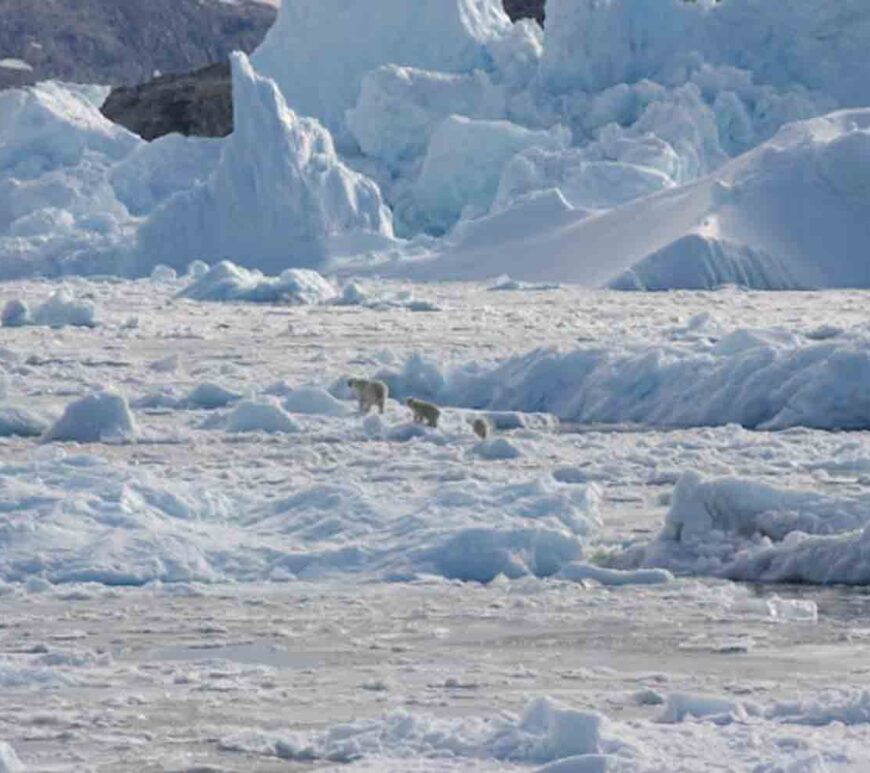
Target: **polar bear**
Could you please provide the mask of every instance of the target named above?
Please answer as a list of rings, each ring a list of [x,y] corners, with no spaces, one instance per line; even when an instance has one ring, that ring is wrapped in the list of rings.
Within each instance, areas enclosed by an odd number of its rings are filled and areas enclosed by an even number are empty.
[[[486,440],[493,434],[493,427],[491,422],[486,417],[475,417],[470,423],[475,434],[482,440]]]
[[[432,428],[436,428],[440,419],[441,411],[436,405],[428,402],[413,398],[408,398],[405,405],[413,411],[414,422],[419,423],[425,423]]]
[[[359,409],[361,414],[368,414],[373,407],[378,406],[380,414],[384,414],[386,401],[389,395],[389,388],[384,382],[376,380],[369,380],[353,378],[347,381],[347,385],[356,392],[359,402]]]

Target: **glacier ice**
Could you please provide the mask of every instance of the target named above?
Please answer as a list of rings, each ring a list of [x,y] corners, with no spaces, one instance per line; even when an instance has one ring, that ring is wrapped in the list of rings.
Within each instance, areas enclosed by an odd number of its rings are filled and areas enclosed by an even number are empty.
[[[374,184],[342,163],[338,158],[330,135],[316,120],[301,117],[288,108],[274,82],[256,74],[246,55],[237,52],[232,59],[235,131],[223,147],[219,163],[209,180],[167,200],[140,229],[136,273],[143,274],[146,267],[159,263],[181,270],[193,259],[227,258],[242,266],[279,272],[289,266],[317,266],[329,255],[329,238],[342,232],[367,231],[388,237],[392,234],[391,216]]]
[[[337,0],[286,0],[275,25],[251,61],[234,59],[235,133],[222,141],[167,137],[148,144],[100,116],[98,89],[50,83],[0,94],[0,277],[94,273],[147,276],[158,263],[180,271],[193,260],[232,262],[276,275],[289,268],[338,266],[348,257],[365,270],[422,279],[490,278],[509,272],[516,280],[573,282],[624,289],[698,288],[730,283],[766,289],[868,285],[857,245],[866,237],[863,191],[866,123],[858,108],[870,103],[866,41],[870,39],[870,7],[861,0],[763,2],[759,0],[658,0],[551,0],[545,31],[529,20],[511,24],[497,0],[382,0],[364,7]]]
[[[489,61],[486,44],[509,30],[511,25],[498,0],[380,0],[374,5],[348,2],[344,0],[294,0],[282,4],[277,21],[252,59],[258,71],[275,80],[291,107],[302,114],[319,119],[342,142],[345,138],[345,111],[355,105],[363,77],[380,66],[392,64],[451,73],[469,72],[487,65]]]

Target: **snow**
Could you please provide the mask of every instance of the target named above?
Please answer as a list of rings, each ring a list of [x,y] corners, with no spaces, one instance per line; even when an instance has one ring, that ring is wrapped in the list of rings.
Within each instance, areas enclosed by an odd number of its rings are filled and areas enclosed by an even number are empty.
[[[868,366],[866,330],[859,328],[823,342],[774,330],[757,331],[740,329],[724,335],[711,329],[689,348],[678,341],[656,346],[601,346],[566,349],[542,348],[489,365],[477,361],[445,367],[417,355],[410,357],[401,370],[387,370],[380,374],[397,397],[415,394],[454,406],[489,411],[497,426],[507,426],[497,411],[514,411],[526,415],[544,411],[566,421],[593,424],[633,423],[658,427],[708,426],[735,423],[751,428],[776,429],[803,426],[831,429],[864,429],[870,426],[870,411],[864,373]]]
[[[61,289],[52,294],[48,299],[32,311],[26,301],[15,299],[9,300],[2,311],[2,323],[4,327],[18,327],[30,325],[58,328],[69,326],[91,328],[96,326],[96,310],[93,304],[87,301],[76,301],[67,290]]]
[[[198,301],[240,301],[260,303],[313,304],[322,303],[335,299],[337,293],[332,284],[317,272],[309,269],[288,269],[276,277],[268,277],[256,270],[248,270],[229,261],[221,261],[203,273],[193,278],[192,282],[180,292],[180,297]]]
[[[243,751],[255,748],[286,760],[350,762],[358,758],[376,755],[400,758],[423,756],[438,758],[457,757],[471,760],[492,758],[518,762],[544,763],[570,756],[596,754],[605,749],[618,749],[620,744],[604,737],[607,729],[605,717],[564,707],[549,699],[543,698],[530,703],[520,718],[512,719],[443,721],[433,717],[400,712],[387,714],[377,719],[336,725],[324,733],[275,740],[256,738],[231,738],[221,741],[225,748]]]
[[[196,409],[212,410],[224,407],[241,399],[241,395],[213,382],[203,382],[194,387],[182,402],[185,406]]]
[[[126,399],[116,391],[108,389],[87,396],[68,405],[63,414],[43,435],[43,440],[47,442],[66,442],[95,443],[133,438],[136,433],[136,425]]]
[[[865,554],[869,530],[864,497],[846,498],[788,489],[784,490],[737,478],[703,479],[695,473],[686,473],[678,481],[663,529],[657,540],[628,552],[627,560],[649,566],[662,566],[681,573],[707,574],[753,581],[867,584],[870,571]],[[812,622],[819,618],[815,606],[774,598],[767,604],[773,619]]]
[[[26,769],[221,770],[313,765],[359,771],[596,771],[729,770],[854,772],[865,768],[870,731],[866,670],[870,460],[867,298],[866,288],[868,112],[866,2],[551,0],[546,33],[530,22],[511,26],[495,0],[379,0],[364,7],[339,0],[285,0],[278,23],[259,53],[233,59],[237,134],[217,141],[170,137],[146,144],[98,115],[98,88],[52,84],[0,94],[0,276],[6,278],[0,363],[0,686],[0,761],[18,755]],[[360,417],[345,382],[350,377],[385,379],[392,393],[383,413]],[[414,425],[403,399],[431,399],[443,409],[438,429]],[[467,425],[475,415],[489,420],[494,436],[482,443]]]
[[[276,402],[265,400],[245,400],[238,403],[232,410],[226,418],[226,431],[233,433],[263,432],[270,433],[291,433],[300,431],[300,427]]]
[[[26,62],[22,60],[14,58],[5,58],[0,60],[0,68],[28,72],[33,71],[33,67]]]
[[[269,390],[274,394],[280,394],[283,398],[283,405],[286,410],[292,413],[331,416],[340,416],[349,414],[352,410],[347,404],[338,400],[324,389],[316,387],[301,387],[296,389],[287,389]]]

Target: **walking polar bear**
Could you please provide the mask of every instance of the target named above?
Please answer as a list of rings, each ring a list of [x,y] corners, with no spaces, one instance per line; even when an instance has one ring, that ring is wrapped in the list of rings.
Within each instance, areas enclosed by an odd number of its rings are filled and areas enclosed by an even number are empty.
[[[481,440],[485,440],[489,439],[493,432],[493,426],[489,419],[482,417],[476,417],[470,422],[473,431]]]
[[[373,407],[377,406],[380,414],[384,414],[386,402],[389,395],[389,388],[384,382],[376,380],[369,380],[354,378],[350,378],[347,383],[348,387],[355,391],[357,395],[359,403],[359,409],[361,414],[368,414]]]
[[[441,410],[434,404],[421,400],[409,397],[406,401],[406,406],[412,410],[415,423],[424,423],[433,428],[437,428],[441,414]]]

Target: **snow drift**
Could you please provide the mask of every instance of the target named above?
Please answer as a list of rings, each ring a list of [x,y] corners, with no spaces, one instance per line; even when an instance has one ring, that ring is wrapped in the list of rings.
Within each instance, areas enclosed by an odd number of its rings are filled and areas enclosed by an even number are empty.
[[[870,238],[870,186],[870,110],[852,110],[786,126],[772,140],[721,167],[714,175],[592,216],[574,215],[574,221],[552,229],[546,221],[541,233],[535,233],[533,225],[507,244],[486,232],[482,222],[467,245],[461,235],[454,249],[433,260],[397,269],[412,276],[482,279],[504,272],[518,279],[567,281],[623,289],[711,289],[727,283],[760,289],[870,287],[870,267],[863,248]]]
[[[836,497],[787,489],[777,489],[747,480],[734,478],[704,480],[696,473],[686,473],[678,482],[664,527],[658,539],[648,545],[630,549],[624,558],[627,564],[668,568],[682,574],[711,575],[746,581],[865,585],[870,583],[870,520],[867,497]]]
[[[63,414],[46,432],[43,437],[43,441],[91,443],[130,439],[136,435],[136,425],[127,402],[123,396],[112,390],[105,390],[80,399],[68,405]]]
[[[385,370],[378,375],[389,384],[391,394],[399,400],[411,394],[432,399],[440,404],[487,411],[547,412],[565,421],[588,424],[635,424],[658,427],[689,427],[739,424],[748,428],[773,430],[799,426],[827,429],[857,430],[870,428],[870,341],[865,330],[861,329],[821,342],[778,331],[735,330],[709,342],[706,347],[670,345],[608,348],[581,348],[573,350],[540,349],[488,366],[475,362],[446,369],[418,355],[410,357],[401,370]]]
[[[0,507],[6,515],[0,525],[4,549],[0,555],[0,581],[21,583],[35,577],[51,583],[92,582],[110,585],[138,585],[153,581],[172,582],[283,581],[352,575],[391,582],[434,575],[469,582],[489,582],[499,577],[555,576],[565,565],[583,560],[585,547],[600,527],[600,493],[594,485],[561,484],[546,476],[511,483],[473,480],[451,483],[436,478],[420,490],[398,492],[391,481],[374,482],[374,488],[351,479],[318,481],[292,476],[294,485],[277,498],[268,486],[255,493],[215,485],[215,478],[185,481],[113,460],[67,452],[55,446],[44,446],[31,458],[0,465]],[[291,417],[273,401],[257,399],[239,402],[227,415],[218,415],[213,429],[234,433],[289,433],[275,442],[290,442],[294,432],[320,426],[323,416]],[[82,400],[47,436],[95,443],[108,438],[94,429],[99,417],[112,415],[108,398]]]

